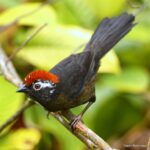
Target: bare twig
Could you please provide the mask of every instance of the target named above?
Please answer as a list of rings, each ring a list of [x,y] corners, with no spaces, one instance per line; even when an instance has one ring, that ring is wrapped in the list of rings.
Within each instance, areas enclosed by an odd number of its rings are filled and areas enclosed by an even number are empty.
[[[150,138],[149,138],[147,146],[147,150],[150,150]]]
[[[146,9],[147,5],[146,1],[144,4],[140,6],[138,10],[134,13],[135,16],[139,15],[142,11]]]
[[[131,8],[136,9],[138,10],[134,13],[135,16],[139,15],[142,11],[146,9],[146,7],[150,6],[149,5],[149,1],[147,0],[141,5],[138,5],[134,3],[130,0],[126,0],[127,3]]]
[[[1,71],[4,76],[6,80],[12,83],[16,86],[20,86],[18,85],[22,82],[15,69],[13,66],[14,65],[10,62],[7,63],[7,67],[6,64],[7,60],[8,62],[8,58],[1,47],[0,48],[0,61]]]
[[[8,29],[13,26],[17,25],[20,20],[31,15],[32,14],[33,14],[39,11],[39,9],[40,11],[42,7],[45,6],[50,3],[50,0],[47,0],[47,1],[41,4],[36,8],[31,11],[27,12],[28,13],[23,14],[18,17],[13,21],[5,25],[0,27],[0,32],[2,32]]]
[[[47,24],[46,23],[36,29],[35,32],[34,32],[28,37],[27,38],[23,43],[21,46],[14,50],[8,59],[7,63],[6,63],[7,65],[8,61],[12,60],[18,52],[26,46],[31,40],[32,38],[33,40],[33,37],[37,35]]]
[[[98,147],[100,147],[104,150],[111,150],[112,148],[101,138],[97,135],[90,129],[87,127],[81,122],[79,122],[76,127],[76,131],[75,129],[74,134],[78,133],[78,132],[83,135],[91,141]],[[75,115],[69,111],[63,111],[62,114],[64,116],[70,121],[75,117]]]
[[[74,134],[74,135],[80,139],[82,141],[91,149],[97,149],[97,147],[92,141],[87,139],[86,137],[81,134],[78,134],[77,132],[77,135],[75,131]],[[72,133],[72,132],[71,128],[69,124],[62,116],[63,115],[58,114],[60,113],[55,113],[51,112],[50,114],[53,116],[62,124]]]
[[[82,123],[81,122],[77,124],[76,130],[73,133],[72,130],[70,127],[69,122],[66,121],[63,116],[60,115],[55,113],[51,113],[53,116],[71,132],[82,141],[91,149],[108,150],[112,150],[112,148],[101,138],[97,135],[91,130]],[[7,66],[4,66],[4,65],[8,59],[1,47],[0,52],[0,57],[1,63],[0,63],[2,68],[2,72],[6,79],[11,82],[15,85],[18,86],[19,83],[21,83],[21,81],[14,68],[14,67],[10,61]],[[0,127],[1,131],[7,126],[17,119],[18,116],[30,106],[31,106],[31,104],[28,100],[25,104],[23,104],[22,108],[17,111],[9,120]],[[66,112],[61,113],[70,121],[74,116],[71,112],[68,111]],[[12,68],[7,68],[10,67]]]
[[[32,101],[28,102],[30,101],[26,101],[20,109],[10,118],[1,126],[0,127],[0,132],[1,132],[8,126],[16,120],[17,120],[17,119],[24,111],[25,110],[29,107],[34,104]]]

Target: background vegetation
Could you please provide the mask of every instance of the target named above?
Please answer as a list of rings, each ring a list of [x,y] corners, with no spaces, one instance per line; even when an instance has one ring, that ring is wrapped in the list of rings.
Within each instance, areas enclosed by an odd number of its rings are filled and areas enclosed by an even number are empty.
[[[84,116],[85,123],[93,130],[116,148],[128,147],[128,144],[138,144],[146,145],[150,134],[150,119],[149,115],[150,91],[149,81],[150,73],[150,17],[149,19],[150,11],[148,1],[145,1],[146,7],[137,17],[138,25],[107,55],[102,61],[100,70],[98,74],[96,86],[96,92],[97,100]],[[37,11],[28,16],[22,18],[16,26],[12,26],[8,30],[0,31],[0,43],[7,53],[9,55],[26,40],[29,35],[34,32],[36,28],[45,23],[49,24],[35,37],[17,54],[13,61],[18,72],[22,78],[28,73],[35,69],[43,69],[48,70],[58,62],[71,53],[79,46],[87,43],[96,26],[102,18],[117,15],[125,11],[131,12],[135,12],[140,8],[134,8],[125,0],[55,0],[42,7]],[[47,149],[60,150],[81,150],[86,149],[84,145],[61,125],[51,116],[47,120],[45,111],[41,106],[37,105],[25,111],[15,124],[4,131],[0,137],[0,149],[9,150],[15,149],[20,150]],[[17,111],[25,99],[25,95],[16,93],[16,88],[5,80],[2,75],[0,78],[0,126]],[[8,24],[23,14],[33,11],[44,1],[41,0],[0,0],[0,26]],[[134,6],[140,6],[145,2],[140,0],[133,0]],[[84,106],[72,109],[75,113],[79,113]]]

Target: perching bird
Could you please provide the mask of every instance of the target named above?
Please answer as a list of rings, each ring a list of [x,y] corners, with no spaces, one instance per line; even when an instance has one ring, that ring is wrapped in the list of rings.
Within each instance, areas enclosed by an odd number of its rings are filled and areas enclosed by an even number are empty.
[[[60,111],[69,109],[83,104],[88,103],[81,113],[71,122],[73,128],[81,119],[86,110],[92,105],[95,100],[95,81],[97,72],[99,68],[100,61],[103,56],[122,38],[134,27],[135,23],[134,24],[135,16],[131,14],[124,13],[119,16],[111,18],[112,19],[107,18],[103,19],[92,36],[90,40],[82,52],[77,54],[73,54],[61,61],[48,72],[41,70],[34,71],[30,73],[25,77],[24,82],[18,90],[18,92],[23,92],[27,94],[30,98],[39,103],[46,109],[50,112]]]

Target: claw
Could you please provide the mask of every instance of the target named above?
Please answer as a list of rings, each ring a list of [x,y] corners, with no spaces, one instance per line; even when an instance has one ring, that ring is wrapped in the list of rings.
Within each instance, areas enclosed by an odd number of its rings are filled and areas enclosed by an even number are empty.
[[[81,121],[81,117],[83,116],[79,115],[75,117],[70,123],[71,129],[74,131],[76,127],[76,125],[79,124],[77,123]]]

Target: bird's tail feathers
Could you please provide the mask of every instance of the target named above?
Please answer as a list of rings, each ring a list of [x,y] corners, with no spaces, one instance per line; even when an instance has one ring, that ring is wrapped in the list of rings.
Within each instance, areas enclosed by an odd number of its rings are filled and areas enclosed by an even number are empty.
[[[129,32],[135,24],[133,22],[135,18],[135,16],[131,14],[124,13],[120,15],[121,16],[110,18],[112,19],[107,18],[103,19],[101,23],[98,26],[95,32],[91,38],[84,51],[92,51],[95,56],[95,58],[99,60],[102,57],[112,48],[115,44]]]

